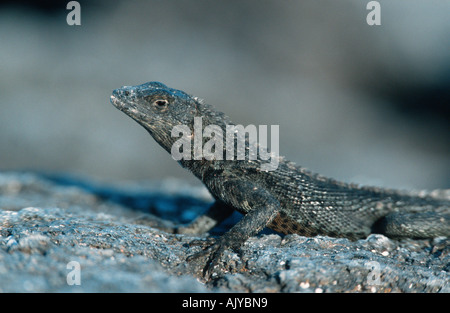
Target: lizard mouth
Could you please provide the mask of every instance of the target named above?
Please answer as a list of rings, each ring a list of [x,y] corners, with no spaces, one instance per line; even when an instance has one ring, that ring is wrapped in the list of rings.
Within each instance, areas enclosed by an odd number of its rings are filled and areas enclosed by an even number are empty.
[[[136,107],[136,104],[135,104],[131,101],[122,98],[120,93],[118,93],[115,89],[113,93],[110,97],[110,102],[119,110],[123,112],[130,117],[140,123],[144,120],[144,114],[140,112],[139,111]]]
[[[119,101],[115,95],[111,95],[110,98],[110,102],[116,107],[122,106],[123,105],[121,101]]]
[[[113,95],[110,96],[110,101],[116,108],[125,113],[128,115],[134,111],[132,110],[136,111],[128,102],[121,99],[117,96],[113,94]]]
[[[110,102],[119,110],[123,112],[128,115],[130,115],[129,110],[130,109],[129,105],[117,97],[113,95],[111,95],[110,98]]]
[[[115,89],[110,97],[110,102],[118,109],[125,112],[126,109],[130,107],[131,104],[129,100],[125,98],[124,100],[124,98],[120,91],[121,90]]]
[[[122,111],[124,111],[129,105],[129,104],[118,96],[113,94],[113,95],[110,96],[110,102],[118,109]]]

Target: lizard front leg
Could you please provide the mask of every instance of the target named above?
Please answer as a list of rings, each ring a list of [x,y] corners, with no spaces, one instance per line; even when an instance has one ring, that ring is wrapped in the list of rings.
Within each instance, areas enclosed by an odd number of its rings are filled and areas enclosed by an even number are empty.
[[[254,184],[248,181],[241,179],[237,180],[228,180],[218,187],[216,182],[215,187],[221,191],[215,194],[228,204],[242,212],[246,212],[242,219],[212,245],[206,249],[188,258],[189,261],[199,258],[207,257],[207,262],[202,274],[209,279],[213,271],[218,264],[225,250],[230,248],[235,250],[241,247],[248,238],[257,234],[269,224],[270,224],[280,211],[280,204],[277,199],[270,194],[267,190],[259,188]]]

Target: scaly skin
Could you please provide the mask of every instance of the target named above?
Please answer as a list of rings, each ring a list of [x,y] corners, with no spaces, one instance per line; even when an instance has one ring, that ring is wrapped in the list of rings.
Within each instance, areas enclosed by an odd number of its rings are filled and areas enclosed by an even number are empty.
[[[162,229],[175,233],[196,234],[206,232],[229,216],[235,209],[245,215],[238,223],[208,248],[193,257],[209,257],[204,273],[209,276],[219,260],[224,250],[229,248],[237,249],[250,237],[259,233],[266,226],[280,233],[289,234],[295,233],[306,236],[325,235],[335,237],[344,237],[352,239],[364,238],[371,233],[381,233],[392,238],[430,238],[440,236],[450,236],[450,201],[427,196],[421,197],[401,193],[396,191],[370,187],[361,187],[340,182],[311,173],[280,156],[278,168],[273,171],[262,171],[261,166],[265,161],[260,159],[249,161],[247,152],[245,160],[225,160],[225,149],[222,159],[180,160],[180,164],[189,170],[204,183],[217,201],[207,212],[188,225],[176,227],[161,225]],[[159,82],[151,82],[136,86],[127,86],[114,90],[111,100],[112,104],[142,125],[164,149],[170,153],[173,144],[178,138],[171,136],[173,126],[187,125],[193,133],[194,117],[202,117],[203,129],[208,125],[218,125],[225,132],[226,125],[234,125],[229,118],[201,100],[182,91],[170,88]]]

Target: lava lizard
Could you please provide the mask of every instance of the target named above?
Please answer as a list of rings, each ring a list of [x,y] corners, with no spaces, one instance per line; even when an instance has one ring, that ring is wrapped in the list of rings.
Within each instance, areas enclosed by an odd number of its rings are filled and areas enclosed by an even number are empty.
[[[201,180],[216,200],[206,213],[187,225],[168,227],[161,225],[160,228],[174,233],[197,234],[206,232],[225,219],[235,210],[244,214],[241,220],[212,244],[191,258],[207,257],[204,275],[211,275],[225,249],[237,249],[250,237],[258,234],[263,228],[267,227],[284,234],[298,234],[306,236],[324,235],[334,237],[345,237],[353,240],[366,237],[371,233],[380,233],[392,238],[429,238],[441,236],[450,236],[450,200],[428,196],[418,196],[380,188],[359,186],[336,181],[308,171],[279,156],[278,169],[271,171],[261,170],[261,165],[266,161],[259,158],[255,160],[193,159],[184,159],[177,161]],[[135,86],[127,86],[114,90],[110,100],[113,105],[143,126],[160,145],[170,153],[177,138],[171,136],[172,129],[178,125],[187,125],[192,132],[195,117],[202,117],[203,128],[209,125],[217,125],[225,131],[226,125],[234,125],[226,115],[216,110],[205,102],[182,91],[170,88],[160,82],[150,82]]]

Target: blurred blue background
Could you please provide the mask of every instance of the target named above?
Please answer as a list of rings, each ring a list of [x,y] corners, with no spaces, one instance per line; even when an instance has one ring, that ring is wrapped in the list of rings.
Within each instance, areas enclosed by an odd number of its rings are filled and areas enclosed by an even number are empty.
[[[450,188],[450,1],[433,0],[381,1],[381,26],[367,26],[366,0],[334,1],[330,0],[284,1],[245,0],[221,1],[101,1],[81,1],[81,26],[67,26],[67,1],[0,1],[0,170],[31,170],[86,175],[104,181],[155,180],[175,176],[200,185],[195,178],[177,164],[143,129],[109,103],[110,92],[117,87],[156,80],[203,98],[241,124],[280,124],[280,154],[311,170],[343,181],[405,189]]]

